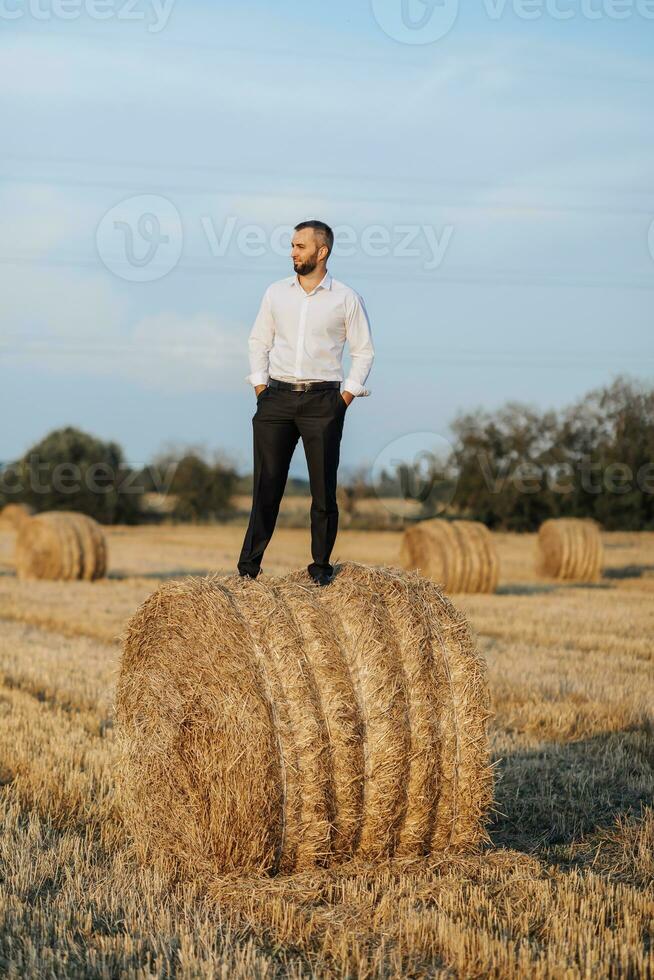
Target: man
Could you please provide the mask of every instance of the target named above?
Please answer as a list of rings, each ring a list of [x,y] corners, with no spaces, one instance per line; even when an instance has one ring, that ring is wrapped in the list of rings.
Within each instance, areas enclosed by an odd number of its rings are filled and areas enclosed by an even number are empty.
[[[363,299],[351,288],[331,277],[326,266],[335,241],[331,228],[322,221],[310,220],[296,225],[290,249],[296,275],[276,282],[267,288],[248,340],[251,373],[245,379],[254,386],[258,405],[253,419],[254,441],[254,473],[252,511],[237,567],[241,575],[257,578],[262,558],[274,530],[293,452],[301,436],[308,465],[311,494],[311,547],[313,561],[308,566],[309,573],[319,585],[327,585],[334,573],[330,560],[338,528],[337,477],[344,417],[353,398],[371,394],[364,386],[375,358],[371,330]],[[341,393],[343,347],[347,339],[352,364]]]

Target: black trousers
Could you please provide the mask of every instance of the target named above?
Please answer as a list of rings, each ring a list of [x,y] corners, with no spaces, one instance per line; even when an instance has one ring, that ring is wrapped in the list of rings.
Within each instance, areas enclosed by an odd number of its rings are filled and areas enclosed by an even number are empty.
[[[301,435],[308,467],[312,500],[310,513],[312,562],[307,569],[312,576],[334,571],[329,559],[335,542],[338,527],[337,476],[344,419],[348,407],[338,388],[298,391],[267,387],[257,396],[257,407],[253,420],[254,474],[252,510],[238,564],[239,573],[257,576],[264,553],[274,531],[293,453]]]

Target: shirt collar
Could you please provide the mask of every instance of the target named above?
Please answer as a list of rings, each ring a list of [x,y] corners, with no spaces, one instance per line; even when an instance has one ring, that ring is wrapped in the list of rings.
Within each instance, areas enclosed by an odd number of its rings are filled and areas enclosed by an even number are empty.
[[[311,292],[305,295],[311,295],[321,288],[331,290],[332,284],[332,275],[327,271],[323,279]],[[298,276],[295,274],[290,280],[290,285],[300,287]]]

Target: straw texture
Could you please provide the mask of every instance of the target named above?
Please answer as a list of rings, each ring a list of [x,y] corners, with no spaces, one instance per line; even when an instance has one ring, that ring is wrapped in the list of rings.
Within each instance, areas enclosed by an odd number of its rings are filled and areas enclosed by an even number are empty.
[[[353,853],[358,843],[363,812],[364,758],[363,738],[364,730],[360,707],[355,694],[352,676],[339,637],[335,635],[333,618],[324,604],[318,601],[317,590],[307,579],[296,580],[287,577],[276,580],[276,587],[292,611],[301,633],[305,656],[312,670],[328,735],[328,741],[331,784],[331,859],[349,858]]]
[[[15,553],[15,564],[18,577],[22,579],[96,580],[105,576],[107,569],[107,547],[104,533],[100,525],[90,517],[79,513],[62,511],[58,512],[46,512],[26,519],[19,525]]]
[[[315,679],[305,652],[303,637],[285,596],[274,586],[246,580],[237,575],[225,580],[244,619],[248,624],[271,700],[275,707],[284,794],[284,828],[279,865],[281,871],[311,867],[326,862],[329,853],[331,821],[333,813],[333,780],[330,772],[328,734]]]
[[[548,577],[585,582],[596,582],[600,580],[603,557],[603,549],[599,525],[591,519],[560,518],[547,520],[540,527],[538,536],[539,554],[538,569],[540,573]]]
[[[491,532],[482,523],[470,521],[448,521],[441,519],[421,521],[407,528],[402,539],[400,555],[401,564],[408,569],[416,569],[439,585],[448,593],[491,593],[496,590],[499,577],[499,559]]]
[[[121,755],[119,778],[126,817],[141,859],[161,861],[182,876],[240,870],[284,873],[356,859],[370,861],[426,855],[437,849],[473,850],[487,839],[484,826],[493,795],[487,729],[490,712],[484,662],[476,651],[466,621],[433,584],[411,571],[346,562],[336,565],[334,580],[326,587],[317,587],[305,571],[255,580],[219,575],[164,584],[147,599],[128,624],[118,686],[116,711]]]
[[[282,849],[284,800],[277,718],[250,629],[230,592],[216,581],[198,578],[164,584],[146,600],[128,624],[117,692],[117,715],[120,721],[121,759],[118,775],[125,813],[139,857],[144,861],[162,859],[168,867],[194,878],[216,869],[262,871],[278,867]]]

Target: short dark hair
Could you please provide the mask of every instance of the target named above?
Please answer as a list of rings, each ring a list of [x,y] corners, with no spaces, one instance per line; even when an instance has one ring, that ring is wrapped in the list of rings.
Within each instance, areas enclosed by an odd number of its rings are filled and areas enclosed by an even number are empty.
[[[310,227],[322,239],[324,244],[328,247],[328,258],[331,253],[334,243],[334,233],[330,226],[324,222],[314,219],[301,222],[295,226],[294,230],[299,231]]]

